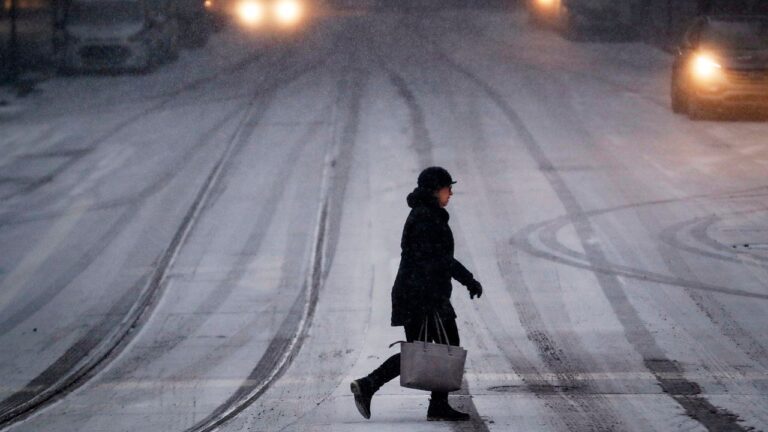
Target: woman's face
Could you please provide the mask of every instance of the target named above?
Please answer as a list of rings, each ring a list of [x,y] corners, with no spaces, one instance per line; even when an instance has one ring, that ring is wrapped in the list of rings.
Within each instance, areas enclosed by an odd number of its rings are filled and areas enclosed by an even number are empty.
[[[443,208],[447,206],[451,196],[452,196],[452,186],[446,186],[436,191],[435,194],[438,200],[439,204]]]

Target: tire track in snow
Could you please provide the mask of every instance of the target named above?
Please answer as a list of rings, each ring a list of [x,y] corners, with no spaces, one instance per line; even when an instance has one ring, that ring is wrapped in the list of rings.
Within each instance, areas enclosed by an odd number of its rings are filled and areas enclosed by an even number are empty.
[[[648,281],[680,287],[684,290],[698,308],[713,324],[751,359],[763,367],[768,367],[768,352],[762,344],[736,321],[731,314],[713,296],[717,294],[729,294],[739,296],[750,293],[704,283],[682,261],[682,257],[676,252],[662,250],[658,252],[672,268],[684,266],[684,270],[677,271],[675,276],[668,276],[646,270],[609,262],[602,263],[600,268],[592,268],[592,271],[602,271],[609,272],[613,269],[613,274]],[[584,265],[578,268],[585,268],[589,262],[588,258],[581,252],[568,248],[557,239],[557,233],[571,223],[565,216],[542,224],[538,224],[520,231],[515,237],[515,244],[519,245],[528,252],[553,261],[547,254],[552,252],[561,257],[557,262],[568,265],[577,262]],[[681,250],[715,259],[738,264],[749,264],[763,268],[768,268],[763,265],[703,251],[679,243],[677,239],[678,232],[691,225],[691,220],[672,225],[661,232],[662,241]],[[665,201],[636,204],[587,212],[584,217],[592,219],[599,216],[629,209],[648,208],[679,201]],[[693,230],[700,230],[708,224],[716,217],[711,217],[693,219]],[[545,248],[536,247],[533,238]],[[734,249],[719,245],[722,250]],[[768,295],[758,298],[768,299]]]
[[[753,255],[754,262],[741,260],[733,245],[724,245],[715,240],[708,235],[709,228],[722,221],[722,215],[711,215],[703,217],[698,217],[675,224],[665,229],[661,235],[661,240],[672,247],[695,255],[729,263],[751,266],[758,268],[768,269],[768,257],[757,255]],[[693,241],[699,245],[692,245],[680,238],[686,237]],[[759,211],[766,211],[765,208]]]
[[[68,270],[23,307],[10,315],[4,313],[0,315],[4,317],[0,322],[0,334],[9,331],[18,324],[21,319],[27,317],[53,300],[56,294],[79,275],[95,257],[105,249],[109,242],[120,234],[120,228],[140,210],[139,205],[171,182],[180,171],[196,156],[197,152],[206,146],[210,145],[210,140],[239,112],[244,108],[240,106],[228,112],[210,129],[204,133],[194,146],[185,150],[175,164],[165,170],[159,178],[138,191],[133,195],[103,202],[92,206],[86,212],[91,212],[108,210],[125,206],[129,206],[129,210],[118,219],[104,236],[100,237],[98,241],[83,254],[83,258],[78,259],[77,264]],[[272,59],[274,63],[281,64],[287,57],[286,52]],[[26,220],[11,223],[21,223],[30,221]]]
[[[64,172],[103,143],[141,120],[161,111],[167,108],[169,104],[179,97],[189,92],[197,89],[208,83],[225,78],[232,74],[242,71],[247,67],[265,57],[261,52],[251,55],[231,66],[183,85],[173,91],[148,99],[142,102],[159,100],[148,108],[144,109],[122,121],[107,131],[88,141],[86,145],[82,147],[82,151],[69,157],[66,162],[59,165],[52,171],[44,176],[33,179],[27,179],[23,182],[25,186],[16,190],[11,193],[0,196],[0,202],[8,200],[17,196],[32,192],[53,181],[55,177]],[[0,216],[0,225],[4,224],[7,216],[4,214]],[[3,178],[3,182],[13,182],[14,178]],[[22,216],[29,211],[27,207],[17,216]],[[41,201],[45,203],[45,198]]]
[[[342,207],[351,168],[353,151],[358,132],[362,98],[367,76],[367,71],[353,69],[352,83],[340,82],[340,92],[350,92],[349,112],[335,148],[330,149],[323,178],[323,185],[312,255],[310,261],[309,272],[299,294],[277,333],[261,358],[239,389],[205,418],[189,428],[184,432],[208,432],[218,430],[254,403],[285,373],[300,350],[311,326],[319,295],[332,262],[339,234]]]
[[[591,260],[584,254],[564,246],[556,239],[556,233],[566,226],[572,223],[567,215],[531,225],[522,229],[515,234],[511,242],[529,254],[552,261],[578,268],[587,269],[591,271],[665,285],[761,300],[768,300],[768,294],[757,293],[704,283],[666,275],[611,262],[607,260],[602,262]],[[621,206],[605,209],[584,212],[581,216],[589,219],[603,214],[641,206],[658,205],[678,200],[663,200],[654,202]],[[545,247],[536,246],[534,239]]]
[[[72,265],[25,304],[21,307],[15,306],[13,311],[9,310],[0,310],[0,334],[7,333],[23,322],[28,317],[55,299],[56,295],[80,275],[109,245],[114,239],[122,233],[126,226],[140,210],[141,203],[168,184],[191,160],[200,149],[209,144],[212,137],[226,126],[230,119],[241,107],[227,113],[214,127],[205,132],[195,145],[183,153],[181,160],[170,169],[166,170],[159,180],[149,185],[129,200],[122,202],[120,206],[93,205],[87,212],[93,212],[99,210],[110,210],[117,207],[128,206],[110,226],[105,233],[96,240]],[[54,256],[52,260],[59,260],[62,258]],[[4,403],[0,402],[0,408]]]
[[[101,355],[107,345],[114,343],[115,333],[131,332],[130,326],[126,327],[125,317],[141,303],[146,303],[151,290],[141,287],[147,284],[147,277],[143,277],[116,302],[104,315],[104,319],[93,326],[93,330],[75,342],[60,356],[22,388],[0,401],[0,429],[25,418],[29,415],[83,384],[91,362],[90,357]],[[50,303],[103,253],[114,239],[120,235],[127,225],[140,210],[140,202],[130,204],[129,208],[122,212],[110,226],[73,264],[51,283],[19,309],[2,314],[3,318],[0,322],[0,332],[8,332],[20,325],[30,316]],[[222,122],[216,129],[204,137],[209,138],[227,122]],[[85,315],[102,314],[100,310],[87,311]],[[115,317],[124,317],[116,323]],[[174,176],[169,174],[168,182]]]
[[[294,81],[319,66],[324,60],[316,60],[311,64],[282,75],[269,76],[257,86],[253,96],[246,106],[242,119],[198,192],[169,245],[159,258],[155,269],[149,277],[138,298],[116,328],[108,335],[94,344],[90,334],[77,343],[37,378],[32,380],[36,387],[23,389],[5,400],[6,408],[0,415],[0,430],[44,408],[84,384],[118,357],[147,321],[159,299],[166,284],[167,273],[200,214],[203,210],[230,159],[241,149],[244,141],[243,136],[249,136],[258,123],[258,118],[254,119],[254,109],[259,107],[255,104],[265,95],[273,95],[276,90]],[[37,381],[45,380],[48,386],[41,386]],[[82,353],[84,347],[90,349]]]
[[[59,174],[98,147],[104,142],[130,127],[139,121],[163,110],[177,108],[169,105],[182,96],[188,95],[193,91],[203,88],[207,84],[228,79],[234,74],[244,71],[249,67],[262,64],[267,67],[291,57],[294,53],[285,51],[296,51],[296,46],[292,45],[284,49],[279,50],[276,55],[268,55],[263,52],[255,52],[238,61],[215,72],[185,83],[173,90],[142,100],[143,103],[157,101],[153,105],[129,117],[91,140],[65,163],[59,166],[50,174],[38,180],[26,179],[22,183],[28,185],[24,191],[17,191],[7,196],[0,196],[0,202],[24,192],[30,192],[50,182]],[[23,201],[24,208],[17,211],[7,211],[0,214],[0,226],[21,223],[58,216],[60,213],[41,210],[31,213],[29,201]],[[93,211],[117,205],[130,200],[130,198],[95,207]],[[41,206],[50,205],[50,197],[43,197],[39,200]],[[4,178],[0,181],[13,181],[13,179]]]
[[[228,298],[247,271],[247,266],[260,251],[265,240],[272,227],[273,221],[279,205],[290,182],[283,180],[283,175],[299,175],[296,171],[300,166],[296,163],[311,140],[309,138],[317,131],[318,125],[314,123],[309,130],[293,143],[290,149],[277,166],[269,167],[274,182],[267,189],[271,193],[260,204],[259,209],[250,230],[242,233],[247,237],[242,248],[247,253],[241,253],[232,265],[224,278],[212,288],[206,297],[183,322],[183,330],[188,335],[192,335],[209,320],[209,313],[218,309]],[[152,344],[163,348],[140,354],[137,362],[133,362],[130,367],[121,367],[118,372],[123,376],[134,372],[161,358],[188,339],[172,335],[166,340],[154,340]],[[244,150],[253,134],[242,134],[238,147]],[[216,201],[212,196],[207,207],[209,208]],[[253,118],[260,119],[264,112],[263,110]],[[223,357],[223,353],[219,350],[216,354]],[[234,163],[236,158],[231,158],[230,164]]]
[[[728,339],[742,352],[753,361],[768,370],[768,349],[735,319],[732,312],[727,309],[717,298],[714,292],[707,291],[684,289],[687,295],[720,333]],[[674,275],[679,278],[689,280],[695,283],[704,284],[704,282],[689,265],[681,252],[686,249],[675,249],[675,242],[680,223],[661,232],[662,244],[657,247],[660,255]],[[718,218],[705,218],[705,224],[698,223],[694,228],[693,235],[704,237],[706,242],[706,228]],[[734,258],[720,257],[718,261],[735,262],[740,265],[758,265],[748,261],[742,261]],[[768,265],[759,265],[762,269],[768,269]],[[711,353],[711,357],[716,359],[718,357],[715,353]],[[691,252],[690,248],[686,251]]]
[[[331,173],[329,178],[336,179],[326,183],[331,184],[342,182],[342,187],[331,187],[328,197],[334,204],[328,207],[339,211],[337,215],[329,218],[328,232],[330,233],[326,251],[327,259],[322,268],[323,289],[325,279],[330,271],[335,255],[335,249],[339,239],[341,208],[345,191],[350,178],[356,139],[360,123],[359,117],[362,110],[363,90],[371,72],[360,65],[365,62],[360,58],[361,51],[358,47],[359,41],[350,30],[348,39],[339,43],[344,48],[339,48],[337,52],[347,52],[350,57],[344,69],[344,75],[337,81],[335,108],[349,103],[349,113],[343,131],[334,131],[333,142],[339,143],[329,151],[327,163],[334,168],[338,168],[338,173]],[[323,381],[325,390],[311,394],[313,407],[294,417],[292,421],[280,427],[278,431],[294,430],[306,418],[315,414],[332,395],[347,375],[335,367],[334,372],[327,373]],[[263,404],[255,415],[260,420],[266,409]],[[269,411],[281,418],[283,414],[271,407]],[[345,104],[346,94],[351,94],[351,100]],[[373,278],[370,283],[370,288],[373,289]],[[361,31],[353,25],[354,30]],[[348,354],[354,350],[347,350]]]
[[[685,411],[688,416],[698,421],[710,431],[746,431],[747,429],[738,423],[738,417],[727,410],[714,406],[706,397],[702,396],[700,386],[684,377],[683,368],[676,362],[668,358],[657,344],[654,338],[627,297],[621,281],[614,273],[593,272],[606,298],[614,310],[615,315],[622,326],[627,340],[642,357],[646,367],[656,378],[662,390],[677,402]],[[590,263],[594,264],[606,262],[608,258],[600,245],[589,240],[598,238],[590,220],[583,216],[585,212],[573,193],[520,117],[503,97],[488,84],[441,51],[438,44],[422,34],[423,39],[433,45],[435,53],[455,70],[477,86],[499,109],[518,133],[519,141],[536,163],[567,212],[567,217],[574,226],[576,233]],[[670,374],[679,377],[670,379]]]

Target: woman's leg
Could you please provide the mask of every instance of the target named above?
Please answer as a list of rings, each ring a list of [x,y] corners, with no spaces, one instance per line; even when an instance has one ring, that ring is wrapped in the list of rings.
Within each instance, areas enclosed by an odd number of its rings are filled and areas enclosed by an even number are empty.
[[[400,372],[400,353],[391,356],[383,363],[366,377],[371,384],[371,388],[373,392],[377,391],[382,386],[386,383],[399,376]]]
[[[460,339],[455,319],[441,321],[447,335],[449,345],[458,346],[460,345]],[[432,325],[429,330],[430,331],[430,335],[429,339],[433,341],[438,341],[442,338],[438,336],[438,330],[442,335],[442,329],[432,328],[436,326],[434,320],[432,320]],[[432,400],[447,401],[448,396],[448,392],[432,392],[431,397]]]
[[[399,376],[400,374],[400,354],[398,353],[390,357],[367,377],[370,381],[375,391],[386,383]],[[419,333],[421,329],[421,323],[407,323],[404,327],[406,339],[409,343],[415,340],[419,337]]]
[[[427,415],[428,420],[459,421],[465,421],[471,417],[467,414],[456,410],[451,407],[448,402],[448,392],[432,392]],[[455,320],[442,320],[442,322],[448,341],[449,345],[460,346],[460,340]],[[438,328],[433,331],[430,327],[430,339],[434,340],[438,340],[437,334]],[[431,335],[435,335],[434,339]]]
[[[367,376],[351,382],[351,390],[354,395],[356,405],[360,413],[366,418],[370,418],[370,409],[371,399],[373,395],[381,386],[400,375],[400,353],[393,355]],[[418,336],[421,325],[406,324],[405,327],[406,338],[409,342],[415,340]]]

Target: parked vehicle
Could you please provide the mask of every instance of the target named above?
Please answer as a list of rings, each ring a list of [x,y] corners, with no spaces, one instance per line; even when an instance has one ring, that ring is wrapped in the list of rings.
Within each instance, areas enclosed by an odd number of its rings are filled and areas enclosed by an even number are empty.
[[[768,17],[760,16],[710,16],[696,19],[690,27],[677,51],[672,70],[671,85],[671,107],[675,113],[686,113],[693,119],[700,118],[710,111],[745,107],[768,108]]]
[[[58,45],[62,51],[60,67],[64,71],[95,71],[136,70],[145,71],[162,62],[174,59],[178,54],[179,27],[176,12],[176,3],[170,0],[73,0],[70,4],[57,37],[59,41]]]

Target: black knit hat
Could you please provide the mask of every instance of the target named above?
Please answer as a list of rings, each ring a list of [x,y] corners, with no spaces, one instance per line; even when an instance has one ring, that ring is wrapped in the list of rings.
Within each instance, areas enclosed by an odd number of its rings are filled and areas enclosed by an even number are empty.
[[[455,183],[448,171],[441,167],[434,166],[424,169],[419,175],[417,183],[419,187],[433,191],[449,186]]]

